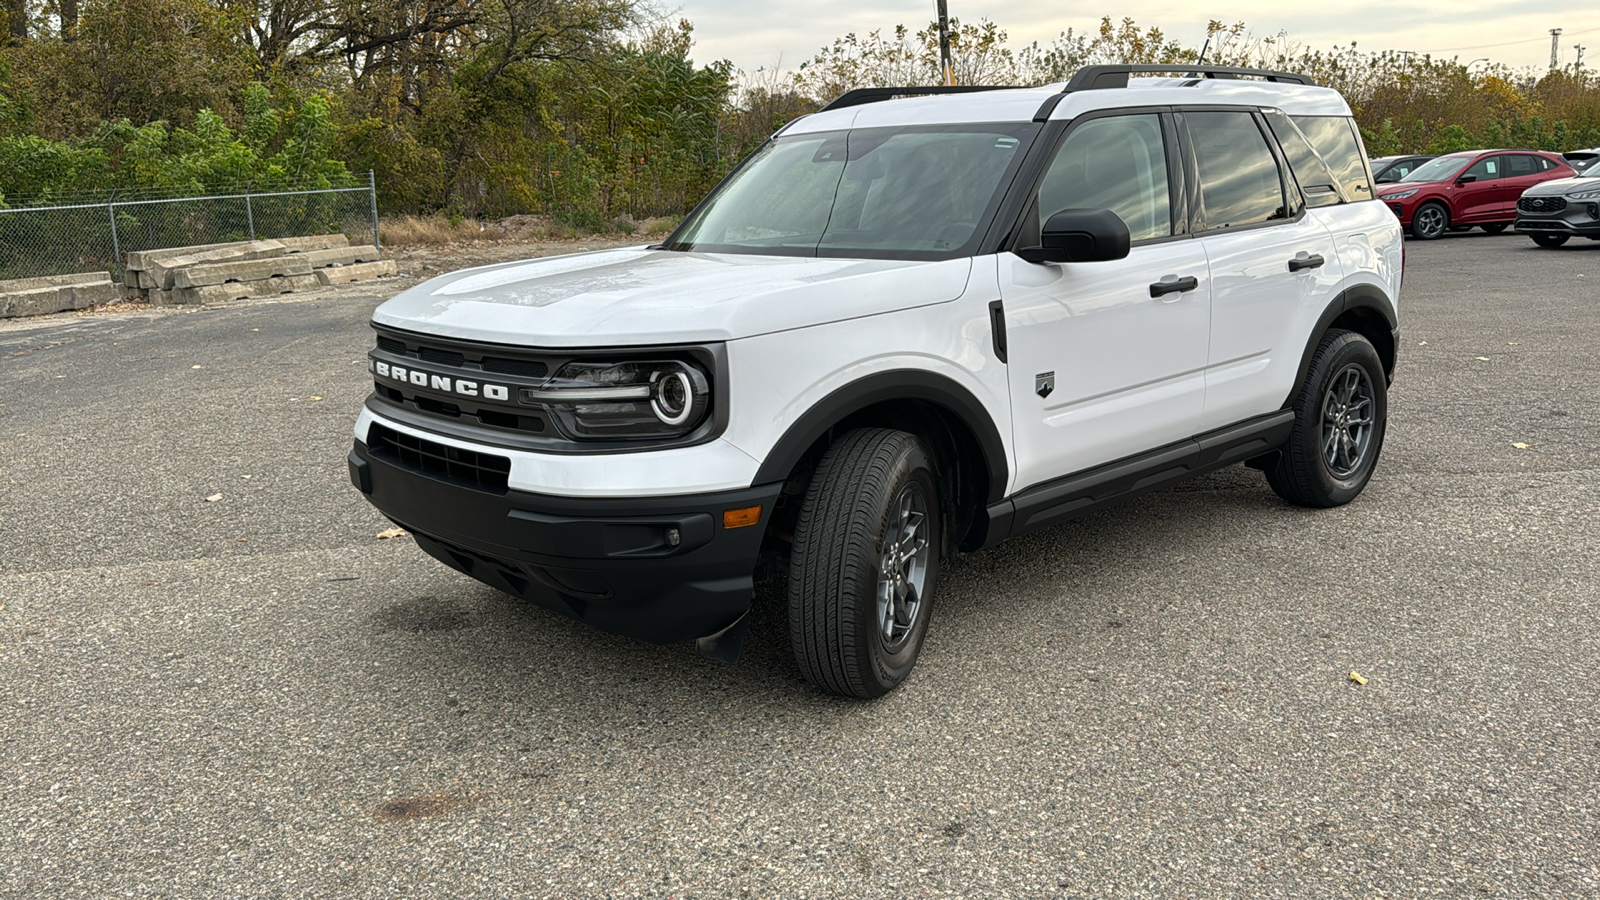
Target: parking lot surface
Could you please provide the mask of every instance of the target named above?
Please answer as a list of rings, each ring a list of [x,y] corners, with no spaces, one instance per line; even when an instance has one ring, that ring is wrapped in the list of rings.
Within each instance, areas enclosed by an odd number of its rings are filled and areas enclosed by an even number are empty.
[[[1600,242],[1540,251],[1523,237],[1472,234],[1409,247],[1401,353],[1384,456],[1367,493],[1346,508],[1313,512],[1284,506],[1256,472],[1237,467],[946,566],[928,644],[910,682],[877,703],[848,702],[815,694],[793,670],[774,597],[763,597],[744,661],[730,668],[698,657],[689,646],[655,647],[609,636],[499,594],[426,558],[407,538],[377,540],[387,524],[348,485],[344,460],[355,415],[368,391],[366,318],[395,282],[297,300],[184,313],[67,316],[0,327],[0,897],[873,896],[1585,897],[1600,894],[1600,311]]]

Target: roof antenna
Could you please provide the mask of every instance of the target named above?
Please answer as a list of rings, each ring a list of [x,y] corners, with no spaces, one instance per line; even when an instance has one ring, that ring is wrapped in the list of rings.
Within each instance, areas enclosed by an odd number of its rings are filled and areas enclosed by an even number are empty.
[[[1204,64],[1206,54],[1207,54],[1211,40],[1211,37],[1208,35],[1196,64],[1198,66]]]

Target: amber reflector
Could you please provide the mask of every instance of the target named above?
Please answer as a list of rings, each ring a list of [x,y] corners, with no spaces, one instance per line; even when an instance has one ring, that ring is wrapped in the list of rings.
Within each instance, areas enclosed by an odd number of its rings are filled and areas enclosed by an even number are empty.
[[[744,527],[759,524],[762,506],[725,510],[723,514],[723,526],[728,529]]]

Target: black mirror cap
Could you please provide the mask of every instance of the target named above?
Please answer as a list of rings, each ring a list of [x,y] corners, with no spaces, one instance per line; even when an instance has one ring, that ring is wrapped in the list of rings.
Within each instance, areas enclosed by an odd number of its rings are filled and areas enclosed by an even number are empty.
[[[1476,182],[1479,178],[1475,175],[1461,175],[1456,182],[1458,184],[1467,184]]]
[[[1068,209],[1056,213],[1049,218],[1042,229],[1041,246],[1017,250],[1018,255],[1031,262],[1042,263],[1091,262],[1124,259],[1130,254],[1131,234],[1125,222],[1109,209]]]

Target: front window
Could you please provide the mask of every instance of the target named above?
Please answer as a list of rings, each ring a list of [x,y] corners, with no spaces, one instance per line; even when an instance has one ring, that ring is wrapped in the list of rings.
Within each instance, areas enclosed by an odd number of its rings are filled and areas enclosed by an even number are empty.
[[[1400,180],[1401,183],[1422,183],[1441,182],[1451,180],[1467,161],[1465,157],[1439,157],[1422,165]]]
[[[874,128],[779,137],[758,150],[667,242],[666,249],[796,256],[907,259],[946,259],[972,254],[1020,158],[1023,144],[1035,129],[1021,124],[974,125],[931,128]]]

